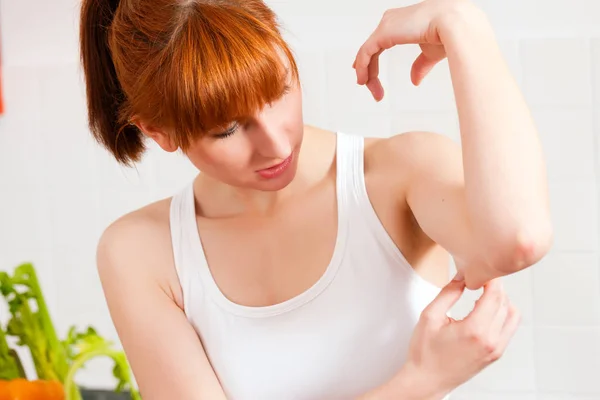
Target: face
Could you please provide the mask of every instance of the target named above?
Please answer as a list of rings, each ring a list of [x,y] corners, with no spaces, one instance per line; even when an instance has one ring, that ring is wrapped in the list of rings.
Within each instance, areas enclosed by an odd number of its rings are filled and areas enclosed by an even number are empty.
[[[266,105],[258,114],[244,121],[232,123],[227,129],[212,132],[193,143],[186,153],[191,162],[203,173],[232,186],[265,191],[275,191],[286,187],[293,179],[296,173],[298,157],[303,137],[304,126],[302,114],[302,99],[301,88],[294,83],[283,97],[270,105]]]

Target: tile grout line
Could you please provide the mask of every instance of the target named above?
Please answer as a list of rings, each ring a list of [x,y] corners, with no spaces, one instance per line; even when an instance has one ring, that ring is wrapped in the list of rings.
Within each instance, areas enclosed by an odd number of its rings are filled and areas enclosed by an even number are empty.
[[[600,98],[598,98],[600,93],[597,93],[597,88],[600,88],[600,77],[598,73],[594,68],[598,58],[600,58],[600,54],[596,54],[594,43],[598,40],[597,39],[589,38],[590,64],[591,95],[592,105],[592,123],[594,154],[594,161],[595,179],[597,198],[596,196],[597,203],[600,199],[600,117],[595,114],[600,111]],[[600,208],[596,204],[597,210],[597,223],[596,227],[598,236],[600,233]],[[597,273],[600,282],[600,257],[597,257]],[[600,283],[596,290],[600,291]],[[600,41],[596,42],[600,44]]]
[[[535,282],[535,271],[531,270],[530,276],[531,276],[530,282],[531,300],[531,340],[532,346],[531,353],[533,369],[533,379],[534,393],[537,395],[539,391],[539,380],[537,368],[537,360],[536,353],[537,355],[536,340],[536,329],[537,325],[536,321]],[[517,49],[516,50],[517,56],[519,63],[519,71],[522,91],[524,97],[526,74],[526,69],[524,64],[523,49],[523,44],[524,38],[519,38],[516,42]],[[535,264],[534,266],[531,268],[535,268]]]

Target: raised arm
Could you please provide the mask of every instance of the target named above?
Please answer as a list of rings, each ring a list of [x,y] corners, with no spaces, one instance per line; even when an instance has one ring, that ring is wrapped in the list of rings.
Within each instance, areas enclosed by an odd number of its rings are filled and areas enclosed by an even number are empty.
[[[537,262],[549,249],[552,239],[545,163],[539,138],[525,101],[508,69],[495,40],[492,29],[483,12],[466,0],[428,0],[415,5],[388,11],[379,26],[357,55],[356,66],[359,84],[366,84],[378,100],[384,95],[378,76],[377,59],[382,50],[398,44],[419,44],[422,52],[413,65],[412,82],[417,85],[438,62],[447,57],[457,105],[463,149],[444,138],[423,134],[414,135],[410,138],[391,138],[387,151],[395,151],[398,158],[397,165],[410,167],[410,178],[406,185],[406,199],[424,232],[451,253],[464,273],[469,288],[477,288],[490,279],[518,271]]]

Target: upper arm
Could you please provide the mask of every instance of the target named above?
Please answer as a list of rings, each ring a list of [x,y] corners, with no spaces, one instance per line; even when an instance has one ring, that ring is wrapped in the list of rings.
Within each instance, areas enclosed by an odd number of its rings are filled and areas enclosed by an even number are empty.
[[[398,135],[385,139],[386,143],[380,147],[381,156],[386,164],[386,173],[393,176],[418,224],[425,234],[449,252],[456,259],[462,260],[472,258],[477,249],[468,215],[462,163],[462,154],[460,146],[449,138],[438,134],[426,132],[411,132]]]
[[[97,257],[98,269],[110,314],[144,400],[161,399],[226,399],[197,335],[184,313],[159,283],[159,270],[165,268],[156,264],[165,261],[148,249],[164,248],[164,241],[150,229],[130,220],[124,219],[113,223],[103,234],[98,246]]]

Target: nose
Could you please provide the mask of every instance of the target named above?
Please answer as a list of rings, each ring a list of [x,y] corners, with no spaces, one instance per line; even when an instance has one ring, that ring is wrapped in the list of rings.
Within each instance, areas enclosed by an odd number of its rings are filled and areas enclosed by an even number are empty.
[[[280,128],[281,125],[271,119],[263,117],[259,117],[255,122],[255,129],[252,129],[251,136],[255,150],[261,159],[273,161],[283,161],[292,153],[292,145],[289,138],[284,129]]]

